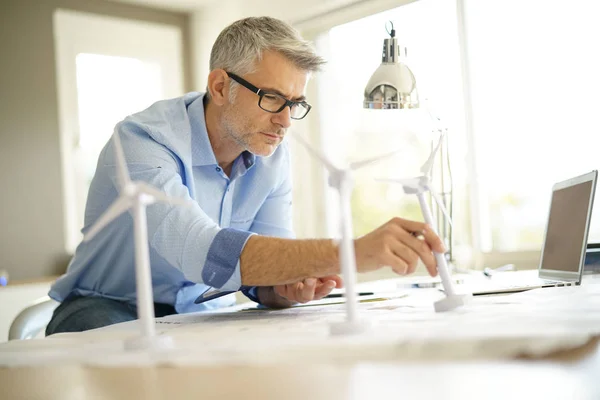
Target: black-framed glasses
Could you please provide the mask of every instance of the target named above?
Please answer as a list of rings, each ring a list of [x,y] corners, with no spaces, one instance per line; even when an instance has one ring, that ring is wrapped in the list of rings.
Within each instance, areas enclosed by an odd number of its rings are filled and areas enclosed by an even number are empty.
[[[262,110],[272,113],[278,113],[284,110],[286,107],[290,107],[290,115],[292,119],[298,120],[303,118],[307,115],[311,108],[309,104],[304,101],[292,101],[278,94],[260,89],[250,83],[237,75],[226,71],[227,74],[230,78],[259,96],[258,105]]]

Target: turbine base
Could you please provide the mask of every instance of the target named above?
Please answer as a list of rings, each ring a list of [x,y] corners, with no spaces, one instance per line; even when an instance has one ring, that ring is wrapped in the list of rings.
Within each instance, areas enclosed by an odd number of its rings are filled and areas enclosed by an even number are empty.
[[[472,299],[472,294],[454,294],[446,297],[434,303],[434,307],[436,312],[443,312],[450,311],[456,308],[467,305]]]

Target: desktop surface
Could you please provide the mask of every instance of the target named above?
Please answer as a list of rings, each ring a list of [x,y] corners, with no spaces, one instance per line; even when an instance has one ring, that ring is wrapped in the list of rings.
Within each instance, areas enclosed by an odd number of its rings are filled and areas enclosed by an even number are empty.
[[[156,320],[159,333],[173,336],[180,348],[157,357],[137,356],[118,351],[118,341],[137,332],[135,321],[83,333],[60,334],[40,340],[9,342],[0,345],[0,387],[11,399],[120,398],[162,399],[209,398],[319,399],[396,398],[400,395],[407,398],[494,398],[600,399],[600,381],[596,378],[600,367],[600,317],[597,306],[600,299],[600,285],[583,285],[578,287],[555,288],[499,297],[475,299],[471,308],[441,314],[433,312],[433,302],[443,294],[436,289],[396,290],[394,296],[377,293],[360,304],[361,315],[373,321],[371,334],[360,337],[330,337],[328,324],[344,317],[344,306],[334,297],[332,303],[277,311],[252,309],[243,304],[228,313],[212,313],[171,316]],[[399,284],[390,280],[388,287]]]
[[[0,383],[4,395],[11,399],[45,400],[64,399],[145,399],[252,399],[277,400],[400,399],[436,399],[461,400],[478,398],[495,399],[596,400],[600,398],[600,383],[597,378],[597,372],[600,368],[600,350],[597,341],[577,351],[557,354],[548,359],[532,361],[528,360],[424,363],[360,363],[353,365],[318,364],[308,368],[291,365],[263,366],[234,365],[197,367],[193,366],[179,367],[168,366],[113,368],[81,366],[66,366],[39,368],[0,369]]]

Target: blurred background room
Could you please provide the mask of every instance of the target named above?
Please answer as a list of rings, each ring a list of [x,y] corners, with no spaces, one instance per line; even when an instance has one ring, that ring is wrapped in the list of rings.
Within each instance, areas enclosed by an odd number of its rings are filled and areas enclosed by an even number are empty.
[[[329,63],[311,79],[306,96],[314,111],[291,127],[338,162],[354,160],[395,148],[402,149],[398,156],[357,172],[352,200],[354,235],[361,236],[394,216],[422,220],[418,202],[396,185],[378,182],[374,178],[397,178],[417,175],[439,131],[448,133],[439,169],[434,170],[435,187],[447,197],[454,222],[451,239],[453,264],[460,269],[494,268],[511,262],[519,269],[537,268],[552,183],[597,169],[599,157],[600,59],[594,50],[600,37],[599,4],[588,0],[309,0],[298,1],[240,0],[0,0],[0,248],[0,341],[5,341],[11,320],[30,302],[46,294],[52,281],[64,272],[81,236],[87,193],[99,153],[119,120],[159,100],[205,89],[211,45],[225,25],[243,17],[266,15],[284,19],[297,28]],[[303,148],[291,141],[294,173],[294,221],[297,237],[337,237],[337,193],[328,186],[326,172]],[[416,81],[421,107],[390,112],[363,108],[364,91],[368,80],[381,63],[382,42],[389,37],[390,22]],[[600,242],[598,206],[592,218],[589,242]],[[391,270],[360,276],[361,281],[393,276]]]

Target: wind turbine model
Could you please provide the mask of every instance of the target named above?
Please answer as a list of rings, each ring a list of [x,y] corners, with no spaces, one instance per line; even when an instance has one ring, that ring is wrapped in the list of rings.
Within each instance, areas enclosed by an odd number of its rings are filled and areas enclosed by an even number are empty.
[[[141,323],[141,335],[127,340],[124,347],[128,350],[151,349],[160,349],[173,347],[172,338],[167,336],[156,336],[154,306],[149,255],[146,210],[146,206],[158,201],[176,205],[190,206],[194,203],[178,198],[170,197],[147,183],[139,181],[131,181],[127,169],[126,162],[119,136],[119,131],[115,130],[113,137],[117,172],[117,177],[120,195],[107,211],[105,211],[91,228],[84,236],[84,241],[89,241],[108,224],[128,209],[132,209],[134,224],[135,254],[135,265],[138,317]]]
[[[346,321],[331,325],[331,333],[335,335],[359,333],[365,330],[367,326],[365,322],[360,320],[358,316],[356,287],[356,261],[354,247],[351,208],[350,200],[353,187],[352,171],[381,160],[397,153],[398,150],[372,158],[352,163],[348,167],[341,168],[336,166],[321,152],[314,148],[300,135],[291,135],[301,144],[316,158],[322,163],[329,173],[328,184],[339,192],[340,210],[340,228],[342,236],[339,248],[339,256],[345,288],[346,306]]]
[[[437,193],[431,187],[431,172],[433,167],[435,156],[441,145],[444,135],[442,133],[437,144],[420,170],[423,175],[416,177],[405,179],[377,179],[380,181],[399,183],[403,185],[403,189],[406,194],[416,194],[426,223],[437,233],[436,226],[433,220],[430,208],[425,198],[425,192],[429,191],[452,228],[452,223],[449,215]],[[434,303],[434,307],[437,312],[448,311],[466,304],[472,298],[472,294],[458,294],[455,289],[451,279],[445,256],[443,253],[434,252],[434,254],[446,297]]]

